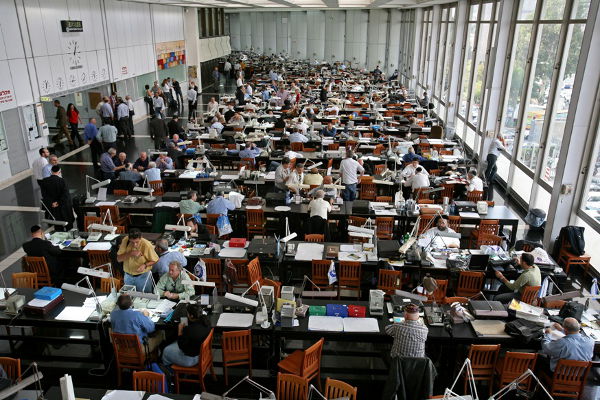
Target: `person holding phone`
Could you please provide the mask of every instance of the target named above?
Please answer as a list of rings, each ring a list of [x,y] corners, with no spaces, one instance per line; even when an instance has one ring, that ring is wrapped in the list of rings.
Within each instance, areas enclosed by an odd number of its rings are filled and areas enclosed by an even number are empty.
[[[212,328],[208,319],[204,314],[202,308],[199,304],[188,304],[186,309],[187,313],[187,325],[183,317],[178,327],[178,337],[176,341],[170,344],[163,350],[162,361],[165,366],[169,367],[174,364],[185,367],[192,367],[198,363],[199,356],[201,345],[209,334]]]
[[[124,278],[125,285],[135,285],[137,291],[147,292],[151,292],[151,283],[149,277],[152,267],[159,259],[151,242],[143,238],[140,230],[133,228],[122,242],[117,253],[117,261],[123,262]]]

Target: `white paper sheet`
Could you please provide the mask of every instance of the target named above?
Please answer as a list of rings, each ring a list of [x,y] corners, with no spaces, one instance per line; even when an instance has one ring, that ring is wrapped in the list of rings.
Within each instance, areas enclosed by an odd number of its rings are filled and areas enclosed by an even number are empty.
[[[179,203],[177,202],[160,202],[156,204],[155,207],[164,207],[179,208]]]
[[[116,205],[117,201],[100,201],[95,204],[95,206],[99,207],[100,206],[111,206]]]
[[[152,394],[146,399],[149,400],[171,400],[170,398],[163,396],[159,394]]]
[[[219,177],[219,180],[224,180],[228,181],[235,180],[239,178],[239,175],[237,174],[231,174],[233,175],[228,174],[224,174]]]
[[[344,328],[343,318],[339,317],[329,316],[309,316],[308,330],[313,331],[324,331],[343,332]]]
[[[254,319],[254,315],[250,313],[222,313],[219,317],[217,324],[217,326],[222,327],[232,327],[247,328],[252,326]]]
[[[110,242],[90,242],[86,244],[86,246],[82,249],[85,251],[92,250],[96,250],[105,251],[110,250],[112,246]]]
[[[51,301],[52,300],[47,300],[37,299],[35,298],[33,299],[26,304],[29,306],[34,307],[38,307],[42,308],[49,304]]]
[[[353,244],[341,244],[340,247],[339,251],[346,252],[360,251],[355,248]],[[362,246],[359,246],[360,249],[362,249]]]
[[[224,258],[241,258],[246,256],[246,249],[242,248],[224,248],[219,252],[218,256]]]
[[[118,390],[114,390],[106,393],[102,398],[102,400],[142,400],[146,392],[142,391],[130,391]]]
[[[54,319],[58,320],[79,321],[83,322],[87,320],[91,314],[95,310],[91,308],[82,307],[66,306],[62,312]]]
[[[316,243],[299,243],[296,251],[295,260],[306,261],[318,260],[323,259],[324,244]]]
[[[378,209],[374,210],[375,215],[382,216],[396,216],[397,214],[396,210],[394,209]]]
[[[480,218],[480,216],[478,213],[472,212],[460,212],[459,214],[461,218]]]
[[[378,332],[380,331],[377,319],[373,318],[343,318],[343,326],[344,332]]]

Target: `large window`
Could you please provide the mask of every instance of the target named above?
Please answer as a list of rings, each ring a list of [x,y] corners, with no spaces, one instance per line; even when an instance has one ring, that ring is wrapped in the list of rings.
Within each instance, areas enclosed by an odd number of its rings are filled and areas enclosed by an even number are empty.
[[[401,80],[404,85],[408,86],[411,79],[412,79],[412,70],[413,56],[415,37],[415,9],[411,10],[405,10],[401,11],[401,24],[400,28],[401,40],[399,59],[399,72],[402,78]]]
[[[441,22],[439,35],[437,61],[435,77],[435,84],[433,93],[433,97],[436,101],[436,112],[439,117],[445,118],[446,110],[446,105],[450,83],[450,78],[452,62],[452,56],[454,51],[455,31],[456,3],[442,7],[441,14]]]
[[[433,8],[425,8],[423,12],[423,22],[421,44],[419,51],[420,56],[419,61],[419,72],[418,83],[423,89],[427,89],[427,83],[429,68],[429,56],[433,22]]]
[[[220,8],[200,8],[197,13],[199,25],[199,38],[203,38],[221,36],[225,34],[225,22],[224,9]]]
[[[593,153],[594,154],[588,168],[588,179],[589,179],[582,201],[581,207],[583,212],[600,224],[600,124],[599,122],[596,132],[596,140],[595,149]]]

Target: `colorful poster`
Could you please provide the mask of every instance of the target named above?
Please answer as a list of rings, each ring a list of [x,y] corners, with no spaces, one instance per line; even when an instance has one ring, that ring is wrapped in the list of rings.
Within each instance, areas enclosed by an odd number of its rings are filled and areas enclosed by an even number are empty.
[[[184,65],[186,61],[185,56],[185,40],[179,41],[163,42],[156,44],[157,65],[159,70],[167,69],[172,68],[179,65]]]

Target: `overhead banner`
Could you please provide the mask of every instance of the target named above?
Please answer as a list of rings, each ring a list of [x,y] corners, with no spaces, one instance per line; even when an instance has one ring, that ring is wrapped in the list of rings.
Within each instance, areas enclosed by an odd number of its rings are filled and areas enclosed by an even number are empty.
[[[185,55],[185,41],[183,40],[177,41],[163,42],[156,44],[157,65],[159,70],[161,70],[175,67],[179,65],[184,65],[186,60]]]

